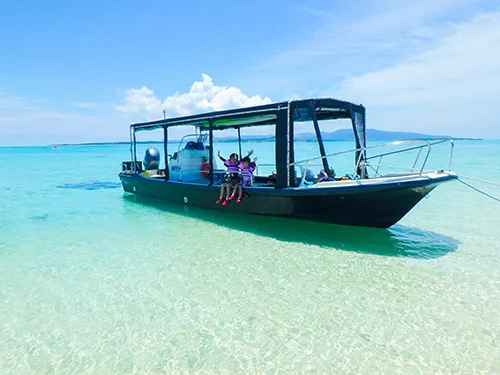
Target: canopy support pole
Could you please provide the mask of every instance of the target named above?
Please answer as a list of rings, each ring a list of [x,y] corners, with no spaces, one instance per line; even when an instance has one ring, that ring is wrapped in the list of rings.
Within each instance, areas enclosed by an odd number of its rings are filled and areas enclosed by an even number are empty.
[[[243,159],[242,158],[241,145],[241,140],[240,127],[237,128],[238,134],[238,138],[239,154],[239,160]]]
[[[214,167],[213,162],[214,158],[213,137],[213,123],[212,119],[209,119],[209,162],[210,166],[209,175],[209,186],[213,185],[214,181],[214,175],[213,171]]]
[[[168,150],[168,146],[167,148],[168,140],[168,127],[166,126],[163,127],[164,133],[164,143],[165,171],[165,180],[168,181],[169,179],[169,169]]]
[[[308,108],[309,114],[313,122],[317,140],[319,147],[320,154],[322,158],[322,162],[324,171],[328,174],[329,172],[329,166],[328,161],[326,157],[326,154],[322,137],[313,102],[309,102]]]

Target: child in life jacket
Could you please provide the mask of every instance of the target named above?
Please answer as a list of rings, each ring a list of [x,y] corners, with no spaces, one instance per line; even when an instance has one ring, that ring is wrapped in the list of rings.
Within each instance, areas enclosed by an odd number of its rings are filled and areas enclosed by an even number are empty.
[[[232,199],[230,198],[231,192],[231,187],[235,185],[235,189],[240,184],[239,167],[240,162],[236,153],[232,153],[228,159],[224,159],[221,155],[219,150],[218,156],[227,168],[226,181],[221,184],[220,195],[219,199],[214,203],[218,204],[222,203],[223,207]],[[249,150],[247,157],[249,157],[253,152],[253,150]],[[224,200],[224,191],[226,191],[226,197]]]
[[[242,186],[252,186],[253,175],[252,174],[256,167],[256,163],[257,157],[254,158],[252,162],[248,156],[245,156],[241,161],[239,165],[241,181],[234,188],[232,196],[229,198],[230,200],[234,199],[237,191],[239,192],[238,197],[235,203],[240,203],[242,199]]]

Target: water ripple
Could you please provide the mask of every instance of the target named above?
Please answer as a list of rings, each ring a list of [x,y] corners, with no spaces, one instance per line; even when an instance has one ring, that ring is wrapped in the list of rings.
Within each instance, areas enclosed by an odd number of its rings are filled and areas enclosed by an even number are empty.
[[[269,217],[219,212],[193,207],[188,207],[140,196],[124,196],[124,200],[146,205],[175,214],[192,217],[219,225],[230,229],[234,229],[286,242],[291,242],[308,245],[315,245],[327,248],[386,256],[428,259],[438,258],[456,250],[461,242],[448,236],[424,229],[396,225],[388,229],[344,226],[274,217]]]
[[[66,189],[71,189],[90,190],[109,189],[113,189],[120,188],[122,184],[114,182],[96,181],[89,181],[91,182],[73,183],[67,183],[62,185],[58,185],[57,188]]]

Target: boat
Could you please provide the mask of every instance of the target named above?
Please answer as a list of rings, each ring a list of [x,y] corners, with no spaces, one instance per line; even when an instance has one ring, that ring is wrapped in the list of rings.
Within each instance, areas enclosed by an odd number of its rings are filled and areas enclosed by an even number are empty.
[[[395,224],[435,188],[444,182],[456,180],[458,175],[451,170],[454,143],[452,139],[414,140],[366,146],[366,112],[364,106],[331,98],[311,98],[170,118],[130,125],[131,160],[123,162],[119,176],[124,192],[156,198],[184,205],[216,210],[330,223],[332,224],[387,228]],[[249,127],[272,129],[272,134],[267,141],[273,142],[274,152],[266,158],[272,162],[265,164],[258,163],[250,185],[243,188],[244,194],[241,203],[215,204],[227,177],[226,169],[218,159],[214,149],[219,132],[230,129],[237,132],[237,141],[240,159],[242,142],[241,130]],[[327,153],[324,128],[338,120],[350,125],[354,145],[349,149]],[[319,155],[300,160],[295,157],[298,141],[297,130],[304,123],[311,127]],[[137,159],[137,132],[159,130],[162,135],[162,151],[154,147],[147,148],[143,162]],[[441,150],[437,158],[448,165],[446,169],[426,169],[433,149],[445,143],[450,144],[449,157],[444,158]],[[169,134],[180,127],[187,130],[195,128],[194,134],[186,134],[177,142],[169,141]],[[336,174],[336,158],[350,161],[349,173]],[[403,171],[401,166],[386,162],[389,158],[410,161]],[[161,162],[161,152],[165,155]]]

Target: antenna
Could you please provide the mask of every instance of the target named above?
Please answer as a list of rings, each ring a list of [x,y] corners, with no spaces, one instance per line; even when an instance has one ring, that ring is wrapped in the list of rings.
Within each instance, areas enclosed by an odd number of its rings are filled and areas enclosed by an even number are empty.
[[[167,110],[163,109],[163,119],[166,119],[166,111]]]

